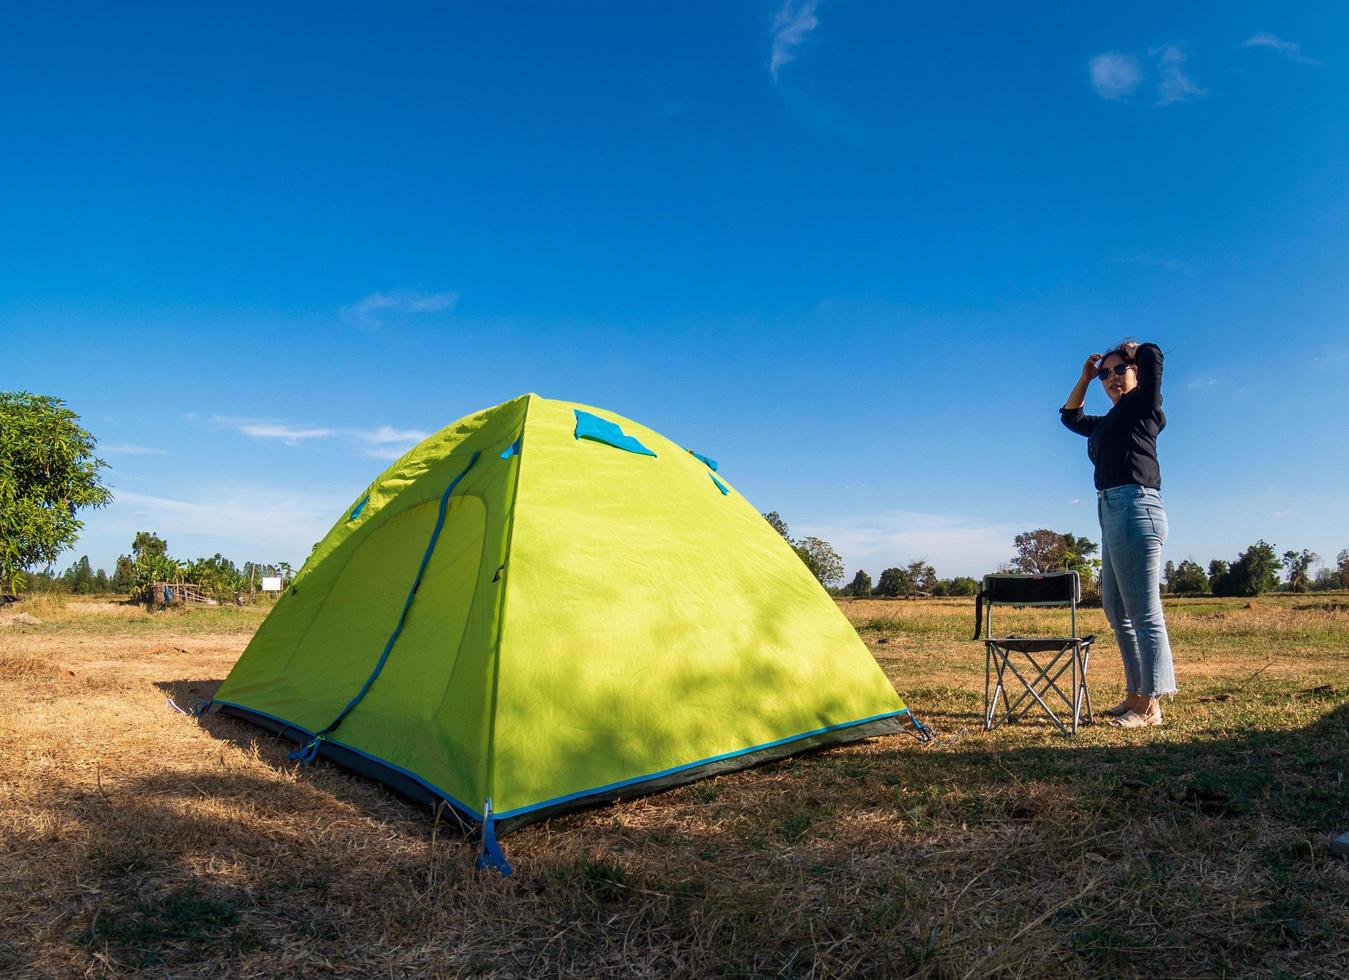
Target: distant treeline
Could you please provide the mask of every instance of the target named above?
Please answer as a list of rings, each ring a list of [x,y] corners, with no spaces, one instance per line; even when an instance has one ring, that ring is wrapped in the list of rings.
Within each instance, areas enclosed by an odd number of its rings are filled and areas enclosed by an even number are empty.
[[[1262,538],[1229,561],[1214,558],[1206,568],[1191,560],[1165,563],[1161,591],[1171,594],[1230,596],[1256,596],[1270,591],[1303,592],[1349,589],[1349,549],[1340,550],[1333,565],[1315,568],[1322,558],[1308,549],[1279,551]],[[919,558],[901,566],[885,568],[874,583],[870,574],[860,568],[845,586],[843,560],[829,543],[817,537],[793,538],[778,512],[768,512],[763,517],[792,545],[795,551],[831,594],[850,597],[973,596],[979,591],[979,580],[967,577],[941,578],[927,559]],[[1100,573],[1099,545],[1085,537],[1043,528],[1018,533],[1013,540],[1014,556],[993,571],[1029,574],[1040,574],[1068,569],[1079,572],[1085,602],[1099,601]]]
[[[134,537],[130,555],[119,556],[111,576],[102,567],[94,571],[87,556],[83,556],[59,574],[51,567],[39,572],[29,572],[27,576],[30,591],[77,595],[122,594],[144,597],[154,582],[183,582],[197,585],[214,598],[225,602],[236,593],[256,590],[263,576],[280,577],[286,583],[294,573],[287,562],[264,563],[245,561],[241,567],[219,554],[188,561],[169,557],[167,542],[152,531],[140,531]]]

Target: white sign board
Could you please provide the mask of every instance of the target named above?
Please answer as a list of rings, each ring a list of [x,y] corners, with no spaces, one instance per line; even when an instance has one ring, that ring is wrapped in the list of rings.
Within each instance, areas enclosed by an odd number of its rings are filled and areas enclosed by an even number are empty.
[[[273,577],[265,576],[261,578],[261,590],[265,592],[278,592],[282,590],[282,580],[280,576]]]

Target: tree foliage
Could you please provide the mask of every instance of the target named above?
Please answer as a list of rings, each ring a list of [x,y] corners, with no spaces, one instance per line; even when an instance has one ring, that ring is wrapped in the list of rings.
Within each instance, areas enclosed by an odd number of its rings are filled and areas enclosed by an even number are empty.
[[[809,536],[793,543],[794,550],[819,581],[827,587],[843,579],[844,568],[842,559],[828,542],[813,536]]]
[[[1310,590],[1311,580],[1309,572],[1312,565],[1320,560],[1320,556],[1308,550],[1304,549],[1300,552],[1289,550],[1282,555],[1283,566],[1287,573],[1287,582],[1289,591],[1296,592],[1306,592]]]
[[[980,585],[978,581],[970,577],[958,576],[953,578],[938,580],[931,591],[934,596],[959,597],[977,596]]]
[[[848,595],[858,598],[866,598],[872,596],[873,584],[870,575],[865,571],[859,569],[850,583],[845,587],[844,592]]]
[[[0,392],[0,580],[14,590],[28,566],[50,563],[75,540],[84,525],[77,513],[83,508],[104,507],[111,499],[111,492],[101,481],[100,471],[107,465],[95,456],[96,439],[79,424],[79,417],[58,398],[21,392]]]
[[[1261,540],[1245,549],[1230,565],[1217,559],[1210,563],[1209,577],[1211,591],[1218,596],[1256,596],[1272,590],[1277,586],[1281,562],[1273,545]]]
[[[1069,532],[1058,532],[1044,528],[1017,534],[1014,540],[1016,553],[1010,562],[1014,570],[1024,574],[1041,574],[1061,570],[1077,570],[1084,583],[1090,585],[1094,580],[1098,564],[1090,559],[1098,550],[1098,545],[1085,537],[1079,537]]]
[[[1191,594],[1204,593],[1209,590],[1209,580],[1203,569],[1195,562],[1187,559],[1174,568],[1171,575],[1168,579],[1168,588],[1170,592],[1180,594]]]
[[[874,590],[874,595],[889,598],[910,595],[914,590],[913,582],[906,569],[897,567],[891,567],[882,570]]]

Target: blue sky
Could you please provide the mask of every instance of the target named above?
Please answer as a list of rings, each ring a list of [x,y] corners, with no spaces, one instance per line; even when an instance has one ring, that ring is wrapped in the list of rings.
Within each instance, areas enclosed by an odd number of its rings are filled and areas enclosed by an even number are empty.
[[[1349,11],[1341,4],[922,5],[780,0],[754,3],[400,6],[339,5],[34,6],[5,13],[0,49],[0,385],[63,396],[99,438],[118,502],[91,516],[76,551],[109,568],[138,527],[159,530],[176,554],[299,562],[357,491],[421,434],[526,391],[605,406],[714,456],[754,504],[836,544],[852,572],[925,556],[944,574],[981,574],[1009,556],[1014,533],[1042,525],[1099,537],[1085,442],[1060,427],[1056,414],[1086,354],[1132,335],[1168,352],[1162,486],[1171,519],[1170,559],[1230,557],[1257,538],[1331,557],[1349,543],[1344,385],[1349,376]]]

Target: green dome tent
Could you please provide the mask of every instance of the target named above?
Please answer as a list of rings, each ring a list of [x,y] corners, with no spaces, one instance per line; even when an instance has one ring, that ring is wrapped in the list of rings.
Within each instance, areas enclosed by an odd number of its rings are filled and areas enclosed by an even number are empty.
[[[378,477],[320,542],[219,689],[212,704],[302,743],[301,761],[322,755],[433,805],[445,804],[483,830],[485,861],[508,873],[495,834],[567,809],[655,790],[817,747],[900,730],[909,713],[849,623],[787,543],[718,472],[716,462],[680,447],[651,430],[605,411],[528,394],[466,418],[427,438]]]

